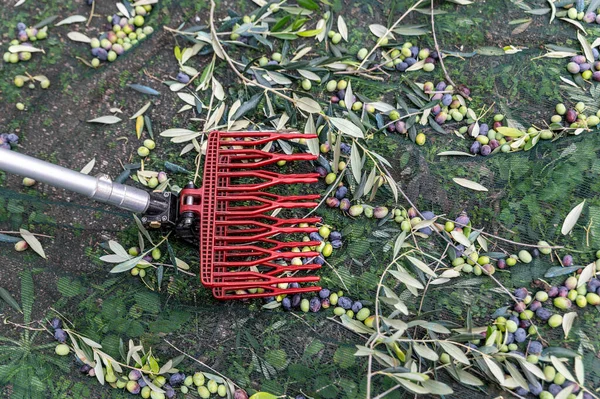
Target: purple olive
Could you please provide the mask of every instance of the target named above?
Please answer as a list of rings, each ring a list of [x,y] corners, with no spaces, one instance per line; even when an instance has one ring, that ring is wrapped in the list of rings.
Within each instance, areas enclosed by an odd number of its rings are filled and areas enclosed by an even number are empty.
[[[581,64],[587,61],[584,55],[575,55],[577,56],[573,56],[570,60],[570,62],[575,62],[573,63]]]
[[[172,374],[169,379],[169,384],[172,386],[176,386],[181,385],[184,381],[186,377],[184,373],[180,372],[177,373],[173,374]]]
[[[479,154],[481,150],[481,146],[480,142],[476,141],[474,141],[470,148],[470,153],[476,155],[474,154]]]
[[[490,154],[492,150],[490,146],[488,145],[484,145],[481,147],[480,154],[484,156],[490,155]]]
[[[341,99],[344,99],[345,98],[346,90],[344,89],[342,89],[337,92],[337,97]]]
[[[435,106],[431,108],[431,114],[435,116],[436,115],[438,115],[441,111],[442,109],[440,105],[438,104],[435,105]]]
[[[190,77],[185,73],[183,72],[179,72],[176,77],[177,81],[181,83],[186,84],[190,81]]]
[[[348,188],[345,186],[339,186],[335,193],[335,197],[340,200],[341,200],[346,197],[346,196],[348,192]]]
[[[567,297],[569,290],[568,288],[564,286],[560,286],[559,288],[558,286],[558,297]]]
[[[329,207],[334,208],[335,208],[339,207],[340,203],[340,202],[337,198],[333,197],[329,197],[328,199],[327,197],[326,203]]]
[[[397,64],[396,65],[395,67],[397,71],[402,72],[406,71],[406,69],[410,66],[405,62],[401,62]]]
[[[547,292],[549,297],[552,298],[558,296],[559,291],[558,287],[554,286],[553,286],[549,288]]]
[[[592,76],[592,80],[596,81],[600,81],[600,71],[596,71],[594,72],[593,72]]]
[[[595,22],[596,18],[596,14],[593,12],[589,12],[585,14],[583,18],[583,21],[587,23],[591,23]]]
[[[534,312],[541,307],[542,307],[542,303],[536,300],[532,302],[531,303],[529,306],[529,310],[533,311]]]
[[[290,297],[284,297],[281,303],[284,310],[288,311],[290,310],[292,306]]]
[[[407,130],[406,125],[404,121],[397,121],[395,124],[395,128],[396,132],[402,134],[406,134],[407,132]]]
[[[543,349],[542,344],[538,341],[531,341],[528,346],[527,349],[528,353],[534,354],[536,355],[541,354],[541,353]]]
[[[331,244],[334,249],[338,249],[342,247],[343,246],[343,242],[340,240],[333,240],[332,239]]]
[[[580,71],[580,65],[574,62],[569,62],[567,65],[567,69],[570,73],[575,74],[579,73]]]
[[[436,123],[440,124],[440,125],[445,123],[447,119],[447,113],[442,111],[435,116],[435,119]]]
[[[577,111],[573,109],[568,109],[565,115],[565,119],[570,123],[574,123],[576,120],[578,115]]]
[[[27,27],[25,23],[21,22],[20,21],[17,25],[17,30],[20,31],[24,31]]]
[[[517,299],[521,301],[525,299],[525,298],[528,294],[528,290],[526,288],[522,287],[520,288],[515,289],[514,294],[514,295]]]
[[[503,259],[499,259],[497,263],[497,267],[500,269],[505,269],[506,267],[506,261]]]
[[[468,225],[470,223],[470,219],[469,218],[465,212],[463,212],[455,219],[455,223],[460,227],[463,227]]]
[[[96,48],[97,52],[96,57],[101,60],[104,61],[106,61],[108,57],[108,52],[103,48]],[[93,48],[92,51],[94,50]]]
[[[326,169],[324,167],[320,166],[316,168],[316,171],[319,175],[319,177],[323,178],[328,174]]]
[[[441,100],[441,101],[444,106],[448,106],[452,103],[453,99],[452,100],[452,95],[448,94],[444,94]]]
[[[565,255],[562,260],[563,266],[568,267],[573,265],[573,257],[570,255]]]
[[[490,140],[488,145],[489,145],[492,151],[496,148],[500,146],[499,142],[498,141],[494,139],[495,140]]]
[[[331,96],[330,101],[335,104],[338,103],[339,103],[340,100],[339,97],[335,96]]]
[[[62,328],[63,322],[62,324],[62,320],[57,318],[53,318],[50,323],[53,329],[57,329]]]
[[[248,399],[248,395],[245,390],[241,389],[237,389],[234,393],[234,399]]]
[[[489,126],[487,124],[483,123],[480,126],[479,135],[487,136],[487,135],[489,131]]]
[[[91,368],[92,367],[87,364],[83,364],[79,369],[79,371],[83,374],[87,374],[90,370]]]
[[[56,330],[55,328],[54,336],[57,341],[61,343],[62,343],[66,342],[67,338],[67,334],[63,329],[59,328],[57,328]]]
[[[349,210],[351,206],[351,203],[349,199],[348,198],[344,198],[340,201],[339,206],[340,210],[344,211],[345,212]]]
[[[392,132],[391,133],[395,132],[396,128],[395,130],[395,123],[390,123],[387,127],[388,132]]]
[[[435,88],[436,91],[443,91],[445,90],[447,86],[446,82],[442,81],[438,83]]]
[[[360,301],[356,301],[354,302],[353,303],[351,309],[354,313],[358,313],[362,308],[363,306],[361,302]]]
[[[417,61],[416,59],[412,57],[409,57],[404,60],[404,61],[409,67],[415,64]]]
[[[525,303],[521,302],[517,302],[519,303],[515,304],[513,309],[517,312],[522,313],[526,308],[526,307]]]
[[[321,302],[318,297],[314,297],[310,300],[309,307],[310,311],[313,312],[317,312],[320,310],[321,306]]]
[[[301,300],[302,299],[301,294],[294,294],[291,300],[291,305],[293,308],[297,308],[300,304]]]

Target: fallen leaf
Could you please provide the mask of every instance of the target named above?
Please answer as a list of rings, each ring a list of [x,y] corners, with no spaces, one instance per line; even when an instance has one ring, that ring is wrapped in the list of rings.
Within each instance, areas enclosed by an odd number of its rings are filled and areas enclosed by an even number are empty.
[[[585,204],[585,200],[579,204],[572,209],[567,216],[564,221],[561,230],[561,234],[565,235],[569,234],[572,230],[577,222],[583,210]]]
[[[487,188],[478,183],[462,178],[453,178],[453,181],[459,185],[476,191],[483,191],[487,192],[488,190]]]

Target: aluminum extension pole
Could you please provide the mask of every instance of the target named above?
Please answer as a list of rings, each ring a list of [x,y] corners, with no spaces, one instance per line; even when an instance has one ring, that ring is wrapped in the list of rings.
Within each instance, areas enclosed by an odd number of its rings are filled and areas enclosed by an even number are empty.
[[[129,186],[112,182],[108,176],[104,175],[94,177],[6,149],[0,149],[0,169],[9,173],[31,178],[49,185],[78,193],[97,201],[113,205],[132,212],[141,213],[146,211],[150,202],[150,196],[148,192]]]

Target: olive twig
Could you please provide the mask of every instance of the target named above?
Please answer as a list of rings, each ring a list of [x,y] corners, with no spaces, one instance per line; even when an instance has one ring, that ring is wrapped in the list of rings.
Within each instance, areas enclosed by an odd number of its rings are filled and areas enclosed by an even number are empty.
[[[89,26],[94,15],[95,9],[95,0],[92,0],[91,9],[89,17],[86,23],[86,27],[90,27]]]
[[[435,31],[435,25],[434,7],[433,0],[431,0],[430,4],[431,16],[431,20],[432,34],[436,51],[437,51],[440,64],[444,73],[446,79],[452,86],[456,88],[455,84],[449,75],[445,67],[443,59],[443,55],[439,47]]]

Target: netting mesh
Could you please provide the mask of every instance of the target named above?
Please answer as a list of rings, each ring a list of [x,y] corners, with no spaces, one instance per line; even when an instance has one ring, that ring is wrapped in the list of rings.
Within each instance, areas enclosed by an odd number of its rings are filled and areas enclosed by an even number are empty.
[[[137,246],[137,231],[129,215],[41,185],[24,190],[17,177],[4,176],[0,192],[0,231],[14,231],[22,227],[53,238],[41,240],[50,259],[46,262],[30,251],[19,254],[3,242],[0,254],[0,285],[16,295],[20,290],[19,273],[24,270],[34,271],[36,299],[34,318],[41,318],[51,305],[73,319],[79,331],[102,344],[108,354],[119,356],[119,339],[140,339],[166,358],[174,354],[165,339],[229,377],[242,387],[291,396],[302,393],[315,398],[361,398],[366,396],[365,361],[354,356],[355,346],[366,340],[327,318],[328,313],[306,314],[261,310],[262,302],[218,303],[194,276],[169,275],[160,292],[152,291],[129,275],[110,275],[106,264],[99,260],[110,238],[127,246]],[[501,238],[532,244],[540,239],[567,246],[577,253],[576,264],[585,265],[594,259],[595,249],[600,248],[600,139],[597,132],[585,132],[579,136],[540,142],[532,151],[473,158],[436,157],[441,150],[467,150],[471,141],[431,132],[426,145],[418,148],[405,137],[384,133],[374,138],[371,147],[391,161],[392,172],[409,198],[422,210],[431,210],[452,218],[462,210],[468,210],[474,224]],[[529,60],[543,52],[539,46],[550,43],[572,46],[573,28],[536,17],[526,36],[511,37],[508,21],[524,17],[522,11],[511,2],[489,1],[462,8],[444,4],[449,13],[435,18],[441,48],[467,53],[476,47],[514,44],[529,48],[519,54],[504,56],[477,56],[463,60],[450,58],[446,63],[452,77],[470,86],[475,103],[481,105],[496,101],[496,110],[526,127],[549,119],[556,101],[573,102],[556,77],[564,71],[564,60]],[[71,59],[67,65],[77,78],[72,103],[88,89],[90,95],[80,100],[80,106],[91,109],[117,103],[132,94],[123,84],[150,80],[140,72],[143,67],[157,75],[173,75],[176,67],[168,64],[174,39],[160,29],[199,17],[204,23],[206,9],[202,3],[165,2],[157,12],[157,34],[141,48],[119,60],[125,71],[108,68],[98,71],[83,70]],[[375,221],[357,223],[335,211],[321,208],[316,213],[345,234],[346,243],[320,272],[323,285],[346,292],[371,305],[381,272],[391,259],[389,247],[398,229],[389,222],[379,227]],[[52,138],[39,115],[27,122],[21,150],[74,167],[94,154],[101,154],[107,161],[102,171],[117,175],[120,171],[116,160],[135,149],[135,144],[116,146],[106,144],[123,134],[123,130],[88,127],[81,113],[70,119],[66,135]],[[458,279],[452,283],[430,289],[423,305],[423,315],[464,327],[469,312],[480,324],[489,323],[492,311],[509,303],[499,288],[486,277]],[[591,386],[600,386],[600,362],[596,356],[597,317],[581,316],[569,341],[563,343],[559,332],[547,337],[574,349],[587,348],[584,361]],[[96,388],[88,378],[80,377],[71,368],[67,379],[57,371],[53,379],[45,380],[47,397],[125,397],[124,393]],[[496,275],[508,287],[529,286],[551,266],[549,258],[541,258]],[[356,22],[356,29],[368,29],[359,15],[375,22],[386,19],[388,6],[357,1],[347,5],[348,18]],[[174,113],[181,106],[172,95],[163,97],[155,129],[189,125],[187,118]],[[560,235],[560,226],[571,207],[585,199],[588,205],[581,219],[590,223],[588,232],[578,227],[570,237]],[[451,397],[488,398],[496,395],[497,387],[467,390],[442,373],[438,376],[456,391]],[[194,169],[193,158],[177,158],[180,148],[164,142],[161,155],[152,160],[157,169],[167,160],[175,160],[190,171]],[[389,83],[381,92],[366,80],[356,79],[354,89],[392,101],[396,83]],[[191,265],[194,273],[198,270],[196,249],[171,239],[176,254]],[[477,194],[453,184],[451,177],[464,177],[488,187],[489,192]],[[36,91],[30,99],[31,104],[51,104],[56,92]],[[394,386],[390,380],[376,376],[373,381],[380,393]],[[383,187],[374,202],[392,205],[391,194]],[[70,110],[64,106],[46,111],[55,118]],[[425,24],[429,18],[412,14],[408,22]],[[384,397],[394,399],[413,395],[397,390]],[[182,187],[193,175],[175,175],[176,182]],[[17,329],[2,325],[1,333],[17,337]],[[431,75],[415,73],[413,78],[421,82],[431,79]],[[70,55],[84,55],[82,47],[69,47]],[[510,251],[519,247],[497,240],[499,246]],[[5,386],[3,394],[8,397],[18,384]],[[405,9],[408,2],[393,2],[394,10]],[[433,254],[441,252],[434,243],[426,244]],[[231,4],[242,13],[250,4]],[[68,147],[86,155],[82,157],[63,150]],[[52,152],[39,142],[47,138]],[[11,310],[2,303],[0,311],[10,314]],[[310,188],[323,193],[324,184]],[[495,22],[486,21],[493,9]],[[431,45],[431,39],[422,37],[421,42]],[[208,61],[201,56],[198,69]],[[6,126],[18,127],[18,119]],[[436,69],[435,82],[442,78]],[[305,170],[306,165],[288,170]],[[131,109],[142,106],[141,99]],[[531,7],[543,6],[541,0]],[[587,107],[598,106],[591,100]]]

